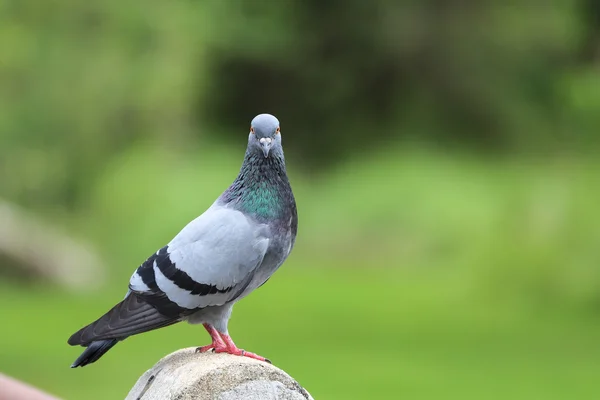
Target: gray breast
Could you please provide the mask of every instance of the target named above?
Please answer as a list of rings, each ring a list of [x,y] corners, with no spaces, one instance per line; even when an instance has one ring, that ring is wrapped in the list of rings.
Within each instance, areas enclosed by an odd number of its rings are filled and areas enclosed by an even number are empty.
[[[270,241],[268,249],[262,262],[255,272],[250,284],[240,297],[240,298],[244,297],[252,291],[265,283],[277,270],[283,263],[291,252],[294,240],[291,228],[280,224],[278,228],[271,227],[272,233],[275,233]]]

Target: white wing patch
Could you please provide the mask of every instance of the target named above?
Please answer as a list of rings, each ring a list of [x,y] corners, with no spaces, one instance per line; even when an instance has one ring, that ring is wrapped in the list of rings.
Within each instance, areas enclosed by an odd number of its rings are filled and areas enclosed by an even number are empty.
[[[179,287],[172,281],[166,277],[154,263],[153,269],[157,286],[166,294],[169,299],[181,307],[189,309],[194,309],[200,307],[204,307],[208,305],[222,305],[227,301],[228,293],[221,293],[205,296],[193,295],[188,291]],[[210,296],[210,304],[207,304],[206,297]]]
[[[145,292],[150,291],[150,289],[143,281],[137,270],[136,270],[131,277],[129,283],[130,288],[135,291],[140,292]]]

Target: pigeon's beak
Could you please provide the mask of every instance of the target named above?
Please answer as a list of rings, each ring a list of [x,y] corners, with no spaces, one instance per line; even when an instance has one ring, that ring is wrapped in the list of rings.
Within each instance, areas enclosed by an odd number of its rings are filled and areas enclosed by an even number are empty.
[[[265,137],[267,138],[261,138],[259,141],[261,147],[265,158],[267,158],[269,154],[271,147],[272,143],[272,139],[269,137]]]

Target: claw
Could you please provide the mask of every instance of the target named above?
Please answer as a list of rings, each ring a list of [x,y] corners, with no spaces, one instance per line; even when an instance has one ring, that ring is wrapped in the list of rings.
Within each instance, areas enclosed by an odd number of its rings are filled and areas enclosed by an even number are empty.
[[[272,364],[272,362],[264,357],[258,355],[254,353],[248,352],[243,349],[239,349],[228,334],[218,332],[212,325],[204,323],[204,326],[211,336],[212,340],[212,344],[196,348],[196,352],[204,353],[210,350],[212,353],[226,353],[255,359],[260,361],[264,361]]]
[[[210,351],[214,351],[215,345],[214,343],[209,345],[198,347],[196,349],[196,353],[204,353]]]
[[[217,330],[209,324],[204,324],[204,326],[210,335],[212,340],[211,344],[203,346],[196,348],[196,353],[204,353],[210,351],[215,352],[215,349],[220,348],[226,348],[226,346]]]
[[[261,361],[267,361],[266,358],[251,352],[246,351],[243,349],[239,349],[235,344],[229,335],[225,334],[221,334],[221,337],[225,344],[226,348],[224,349],[217,349],[216,351],[217,353],[226,352],[230,354],[242,356],[255,359]]]

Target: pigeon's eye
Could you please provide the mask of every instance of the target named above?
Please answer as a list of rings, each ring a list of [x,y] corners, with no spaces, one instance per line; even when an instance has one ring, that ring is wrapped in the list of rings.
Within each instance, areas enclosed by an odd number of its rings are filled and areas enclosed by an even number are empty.
[[[250,127],[250,132],[253,134],[255,134],[255,131],[253,127]]]
[[[280,134],[280,127],[277,127],[276,132],[276,134]]]

